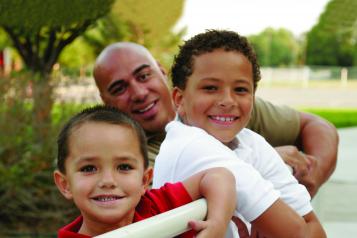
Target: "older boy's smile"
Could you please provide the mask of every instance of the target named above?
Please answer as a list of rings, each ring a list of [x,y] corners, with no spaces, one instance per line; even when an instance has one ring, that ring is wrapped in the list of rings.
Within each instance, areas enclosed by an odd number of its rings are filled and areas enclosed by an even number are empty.
[[[234,123],[238,118],[239,120],[239,117],[226,115],[210,115],[212,116],[208,116],[213,122],[221,125],[230,125]]]

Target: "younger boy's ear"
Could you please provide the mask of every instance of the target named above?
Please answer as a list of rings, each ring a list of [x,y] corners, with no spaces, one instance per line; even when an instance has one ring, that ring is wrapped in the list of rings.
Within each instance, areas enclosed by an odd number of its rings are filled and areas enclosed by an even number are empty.
[[[174,104],[176,108],[176,110],[179,115],[179,116],[183,118],[185,113],[184,114],[183,103],[183,92],[180,88],[176,87],[174,87],[172,93],[172,97]]]
[[[143,182],[144,190],[148,189],[149,186],[152,182],[153,175],[153,171],[152,167],[149,166],[144,172],[143,178]]]
[[[67,179],[65,175],[59,171],[57,170],[53,172],[54,181],[57,187],[62,194],[66,199],[72,199],[72,194],[69,188],[69,184]]]

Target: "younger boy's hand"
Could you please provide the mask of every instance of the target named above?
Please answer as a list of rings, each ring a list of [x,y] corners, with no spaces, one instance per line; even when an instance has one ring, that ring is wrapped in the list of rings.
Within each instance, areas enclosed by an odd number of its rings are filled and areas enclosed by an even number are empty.
[[[189,227],[196,232],[197,236],[195,237],[200,238],[216,238],[223,237],[225,236],[226,228],[222,223],[222,225],[218,225],[216,222],[210,221],[200,221],[194,220],[188,222]]]

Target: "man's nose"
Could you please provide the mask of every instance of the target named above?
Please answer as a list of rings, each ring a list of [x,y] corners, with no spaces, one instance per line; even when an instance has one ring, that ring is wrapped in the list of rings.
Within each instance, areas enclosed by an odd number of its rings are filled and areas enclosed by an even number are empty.
[[[148,94],[148,89],[144,86],[137,83],[133,83],[131,86],[131,100],[135,102],[141,102],[145,100]]]

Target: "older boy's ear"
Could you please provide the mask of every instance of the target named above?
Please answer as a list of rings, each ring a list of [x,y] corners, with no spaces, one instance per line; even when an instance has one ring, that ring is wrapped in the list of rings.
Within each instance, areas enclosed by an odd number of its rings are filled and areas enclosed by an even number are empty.
[[[69,184],[67,179],[65,175],[59,171],[57,170],[53,172],[54,181],[57,187],[64,197],[68,199],[72,199],[72,194],[69,188]]]
[[[176,87],[175,86],[172,90],[172,99],[174,102],[176,109],[178,110],[179,108],[182,104],[183,96],[183,92],[180,88]]]
[[[152,167],[148,167],[144,172],[143,179],[143,183],[145,191],[146,190],[152,182],[153,175],[153,171]]]

